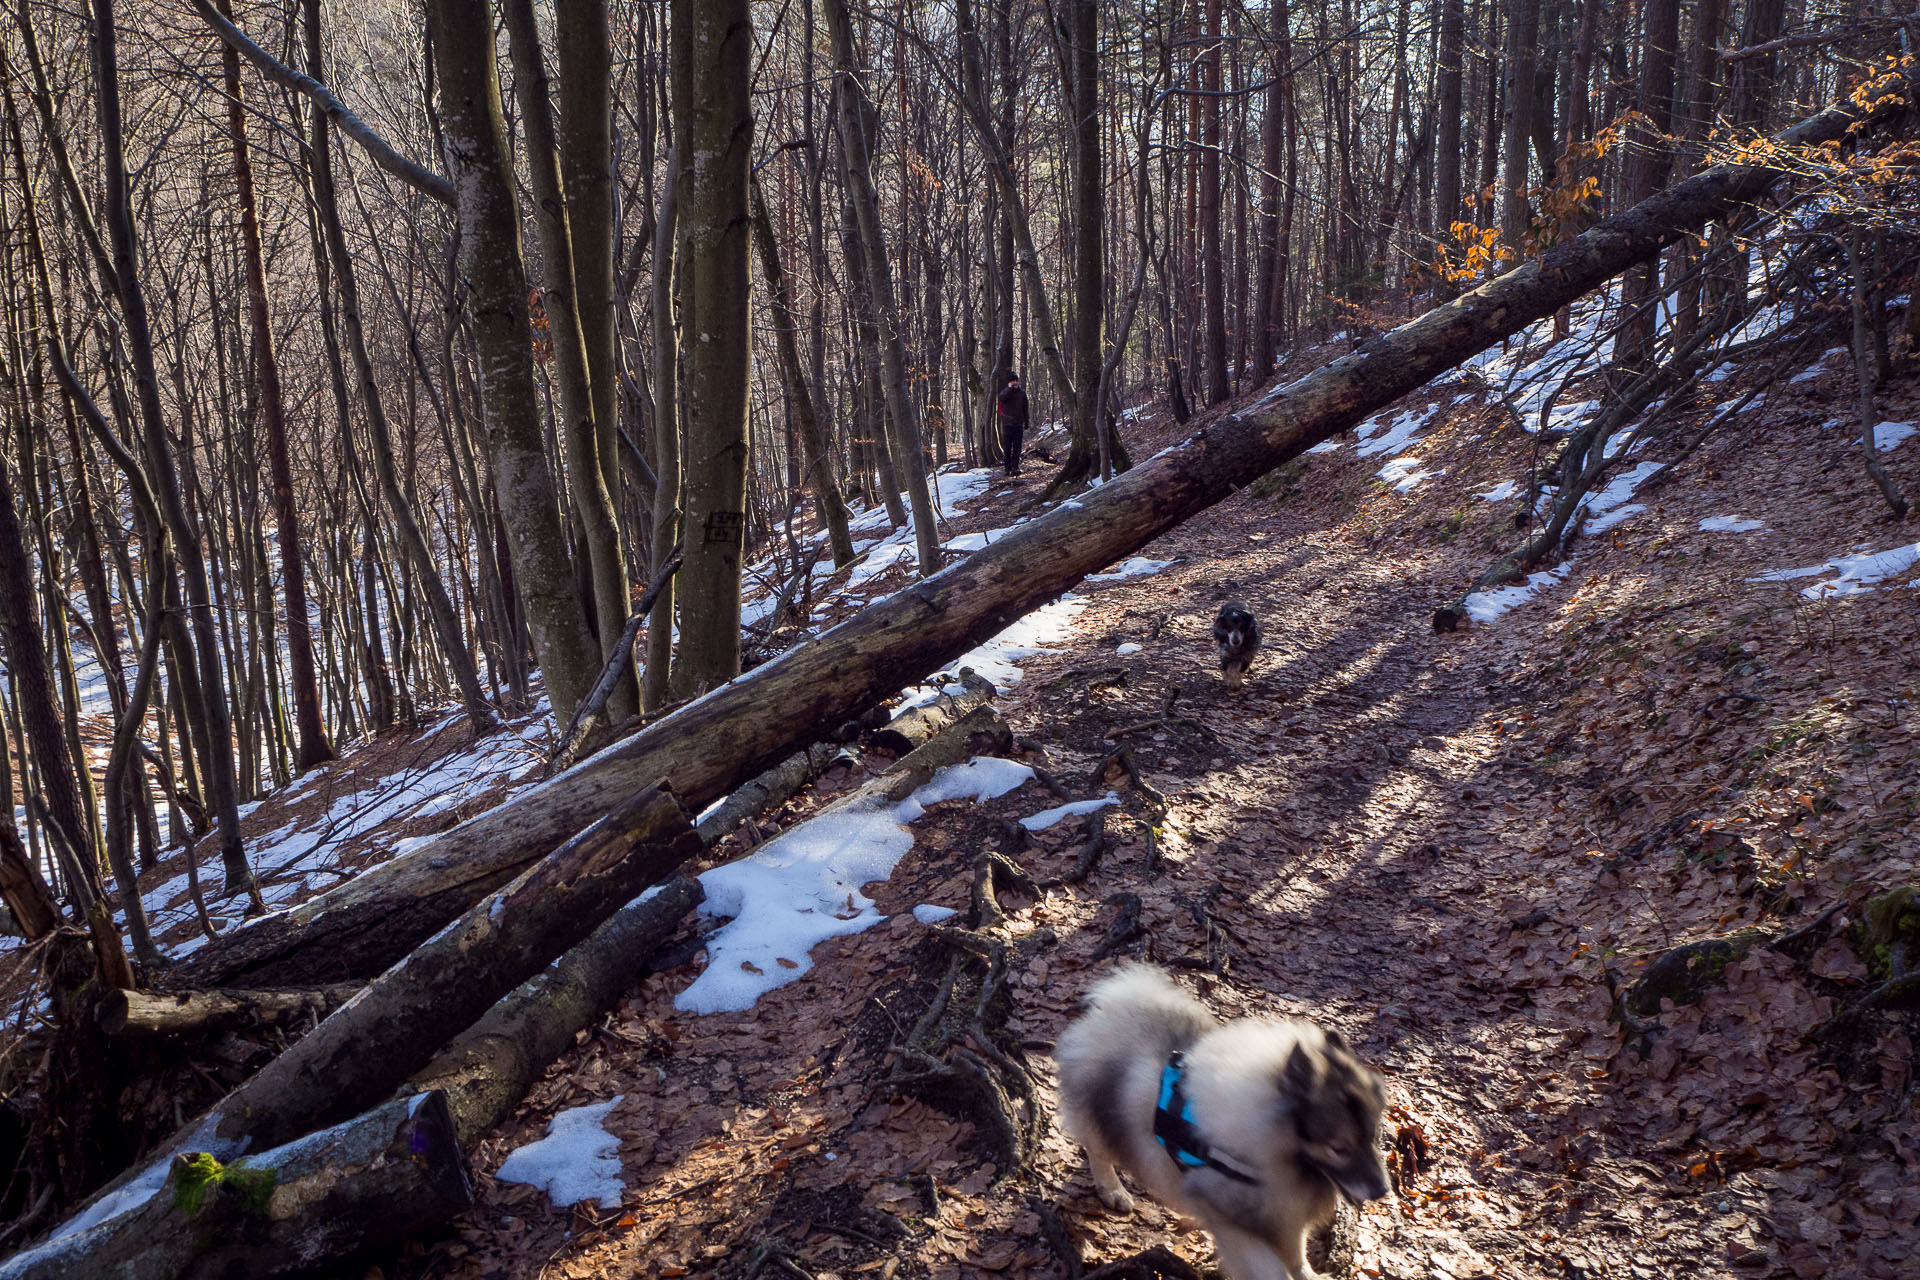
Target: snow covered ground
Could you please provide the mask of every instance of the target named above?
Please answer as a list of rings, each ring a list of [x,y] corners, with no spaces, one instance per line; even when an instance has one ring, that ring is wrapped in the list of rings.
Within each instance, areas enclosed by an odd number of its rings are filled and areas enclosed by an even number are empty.
[[[526,781],[542,766],[547,738],[545,708],[525,719],[415,767],[363,777],[349,758],[312,771],[270,798],[281,806],[303,804],[315,792],[327,801],[323,810],[247,842],[247,853],[269,910],[338,885],[351,873],[340,855],[396,824],[446,813],[498,787]],[[141,895],[152,931],[158,937],[195,916],[185,872]],[[232,924],[244,900],[214,901],[210,897],[220,886],[219,867],[202,863],[199,878],[214,920]],[[207,941],[201,933],[164,949],[177,957],[197,951]],[[461,732],[457,713],[431,727],[422,741],[429,743],[441,732]],[[258,801],[243,808],[243,817],[261,807]],[[402,852],[408,841],[396,841],[393,851]]]
[[[1886,580],[1904,574],[1920,562],[1920,542],[1876,552],[1858,549],[1810,566],[1766,572],[1748,580],[1756,582],[1780,582],[1820,576],[1829,573],[1836,575],[1800,589],[1800,595],[1811,600],[1819,600],[1871,591]],[[1920,583],[1908,583],[1909,587],[1920,587]]]
[[[625,1097],[618,1094],[607,1101],[561,1111],[551,1120],[546,1137],[516,1149],[508,1155],[494,1176],[502,1181],[535,1186],[545,1190],[554,1207],[568,1207],[589,1200],[608,1210],[619,1208],[624,1190],[618,1138],[603,1127],[606,1117]]]
[[[964,798],[982,801],[1006,794],[1034,777],[1029,766],[995,757],[980,757],[943,769],[905,800],[896,803],[872,793],[786,830],[746,857],[711,869],[700,876],[707,893],[701,911],[712,918],[732,918],[707,938],[708,966],[677,998],[676,1007],[696,1014],[748,1009],[763,994],[798,978],[811,969],[810,949],[829,938],[864,931],[885,920],[861,889],[867,883],[886,879],[914,844],[909,826],[933,804]]]

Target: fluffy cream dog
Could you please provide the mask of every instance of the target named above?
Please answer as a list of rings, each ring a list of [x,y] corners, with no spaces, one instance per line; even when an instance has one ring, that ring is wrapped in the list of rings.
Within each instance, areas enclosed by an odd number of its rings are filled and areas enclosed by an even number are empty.
[[[1094,1183],[1104,1204],[1124,1214],[1134,1203],[1117,1176],[1121,1168],[1158,1201],[1200,1220],[1215,1238],[1220,1266],[1234,1280],[1314,1280],[1304,1251],[1308,1231],[1332,1217],[1342,1193],[1357,1204],[1387,1195],[1389,1187],[1376,1140],[1384,1099],[1381,1077],[1338,1035],[1301,1020],[1246,1018],[1223,1024],[1157,967],[1128,965],[1095,985],[1056,1046],[1064,1123],[1088,1155]]]

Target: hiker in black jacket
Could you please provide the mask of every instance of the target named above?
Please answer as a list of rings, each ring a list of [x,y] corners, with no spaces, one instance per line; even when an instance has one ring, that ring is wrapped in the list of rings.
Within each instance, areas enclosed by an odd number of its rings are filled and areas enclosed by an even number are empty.
[[[1004,457],[1006,473],[1010,478],[1019,474],[1020,454],[1024,433],[1029,421],[1029,402],[1018,375],[1009,373],[1008,381],[998,398],[998,413],[1000,436]]]

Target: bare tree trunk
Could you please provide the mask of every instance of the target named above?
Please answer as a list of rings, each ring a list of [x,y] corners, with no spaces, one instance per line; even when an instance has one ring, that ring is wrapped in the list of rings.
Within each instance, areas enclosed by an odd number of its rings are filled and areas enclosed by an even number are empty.
[[[593,104],[607,93],[605,9],[588,0],[571,0],[567,8],[587,11],[571,15],[556,9],[556,31],[562,54],[562,114],[573,104],[576,131],[556,142],[545,64],[532,0],[502,0],[520,116],[527,141],[525,151],[545,280],[541,298],[553,344],[562,412],[569,497],[578,516],[592,584],[589,618],[597,634],[601,662],[610,658],[628,613],[627,571],[611,493],[619,492],[617,472],[609,483],[602,450],[612,454],[611,419],[616,376],[610,326],[588,338],[585,300],[590,291],[611,322],[611,211],[601,218],[599,204],[610,201],[610,183],[582,180],[563,189],[558,146],[589,151],[608,136],[606,122],[592,130]],[[638,690],[630,672],[613,691],[609,711],[617,724],[638,710]],[[569,50],[580,60],[583,35],[590,44],[595,12],[599,20],[600,60],[570,70],[564,58]],[[595,253],[588,247],[596,232],[607,237],[605,250]],[[604,271],[597,288],[586,287],[596,271]],[[595,344],[604,339],[609,345],[603,354]]]
[[[59,915],[51,890],[22,843],[11,812],[12,793],[10,784],[0,796],[8,804],[8,812],[0,815],[0,902],[4,904],[18,933],[30,942],[43,938],[59,924]]]
[[[1065,28],[1069,76],[1067,97],[1072,115],[1072,178],[1075,278],[1073,342],[1075,394],[1072,404],[1071,443],[1067,460],[1046,491],[1054,495],[1100,471],[1103,456],[1122,469],[1131,464],[1115,435],[1103,431],[1101,399],[1105,356],[1105,197],[1098,53],[1099,0],[1066,0]]]
[[[905,490],[914,526],[919,572],[926,577],[940,568],[939,540],[927,481],[922,434],[916,401],[908,389],[903,329],[905,317],[897,305],[886,238],[873,181],[869,125],[874,113],[860,75],[846,0],[825,0],[824,9],[834,53],[838,128],[844,170],[871,293],[870,307],[878,332],[887,420],[890,426],[895,476]]]
[[[186,579],[197,668],[198,708],[206,732],[209,799],[219,826],[226,897],[251,890],[253,882],[240,837],[231,719],[221,665],[205,558],[199,537],[186,511],[161,404],[145,295],[138,273],[133,216],[128,189],[117,61],[117,36],[112,0],[92,0],[96,99],[104,173],[105,218],[135,386],[145,438],[148,469]]]
[[[677,373],[679,355],[675,335],[674,280],[680,173],[678,146],[667,156],[665,180],[657,209],[652,253],[653,397],[653,446],[655,478],[650,541],[651,573],[660,574],[680,540],[681,426]],[[649,616],[642,705],[650,712],[666,701],[670,680],[676,583],[669,578]]]
[[[1846,252],[1850,275],[1850,295],[1852,326],[1852,347],[1857,383],[1857,405],[1861,431],[1860,435],[1866,471],[1887,502],[1896,520],[1903,520],[1908,513],[1910,504],[1879,458],[1875,437],[1878,416],[1874,403],[1878,378],[1872,352],[1868,317],[1869,289],[1868,268],[1861,243],[1862,233],[1857,225],[1847,232]]]
[[[807,471],[828,537],[835,567],[849,563],[853,557],[846,508],[832,474],[831,462],[816,411],[814,399],[799,355],[796,332],[802,322],[792,303],[791,294],[758,178],[751,181],[752,213],[762,269],[771,298],[778,350],[806,460]]]
[[[554,480],[546,456],[531,363],[528,293],[519,237],[519,216],[511,178],[491,19],[485,6],[437,0],[428,9],[440,92],[440,114],[459,202],[462,265],[481,370],[480,387],[500,514],[506,526],[526,620],[557,723],[567,723],[601,667],[579,597],[557,509]]]
[[[377,376],[365,339],[354,263],[340,223],[325,110],[316,102],[311,123],[311,172],[316,206],[339,296],[340,315],[359,382],[373,468],[399,546],[417,575],[427,599],[428,617],[447,662],[451,665],[469,720],[478,732],[490,731],[496,722],[479,683],[477,671],[434,557],[400,482],[392,439]],[[318,0],[304,0],[308,70],[315,79],[320,78],[322,51]]]
[[[228,99],[228,127],[234,154],[253,349],[261,415],[266,431],[287,624],[288,658],[297,731],[296,767],[303,772],[336,756],[322,721],[313,654],[303,548],[288,449],[285,408],[267,298],[265,271],[239,71],[239,57],[232,47],[222,44],[222,59]],[[216,0],[223,15],[232,18],[228,0]]]
[[[1517,255],[1523,251],[1523,241],[1530,227],[1528,143],[1532,132],[1535,107],[1535,74],[1540,18],[1540,0],[1510,0],[1507,67],[1507,115],[1504,139],[1504,197],[1502,207],[1502,239]]]
[[[1227,366],[1224,288],[1220,222],[1221,74],[1221,0],[1205,0],[1206,43],[1200,58],[1201,88],[1208,95],[1199,100],[1202,119],[1199,202],[1205,316],[1206,404],[1210,407],[1225,402],[1232,390]]]
[[[604,488],[611,497],[610,512],[618,514],[621,488],[617,456],[617,332],[614,302],[615,242],[615,191],[613,139],[612,41],[606,0],[555,0],[555,46],[561,86],[559,142],[573,252],[577,309],[592,378],[597,450]],[[623,624],[630,605],[623,558],[617,613]]]
[[[1646,123],[1629,132],[1629,150],[1626,161],[1626,198],[1630,203],[1646,199],[1661,187],[1669,170],[1671,159],[1665,138],[1671,124],[1678,23],[1677,0],[1648,0],[1644,15],[1644,31],[1638,108]],[[1623,318],[1615,339],[1614,360],[1623,367],[1638,368],[1651,359],[1655,336],[1660,275],[1657,263],[1639,265],[1627,273],[1622,290]]]
[[[1680,130],[1687,143],[1687,163],[1696,163],[1700,149],[1715,121],[1719,46],[1724,13],[1723,0],[1701,0],[1694,8],[1693,45],[1687,82],[1687,113]],[[1669,284],[1677,289],[1674,341],[1681,342],[1701,324],[1702,282],[1700,268],[1703,255],[1692,238],[1675,247],[1669,269]]]
[[[1284,148],[1283,136],[1287,127],[1286,94],[1292,70],[1286,65],[1290,52],[1286,0],[1270,0],[1268,70],[1271,82],[1267,92],[1262,128],[1263,148],[1259,226],[1260,248],[1255,283],[1251,385],[1262,385],[1273,373],[1281,312],[1285,306],[1278,280]],[[1144,168],[1140,180],[1144,183],[1149,179]]]
[[[748,187],[753,131],[749,86],[753,41],[748,0],[673,0],[670,11],[675,135],[681,167],[679,261],[681,346],[686,414],[684,565],[680,575],[680,647],[670,686],[676,697],[694,697],[736,676],[741,668],[740,587],[745,521],[746,429],[751,358]]]

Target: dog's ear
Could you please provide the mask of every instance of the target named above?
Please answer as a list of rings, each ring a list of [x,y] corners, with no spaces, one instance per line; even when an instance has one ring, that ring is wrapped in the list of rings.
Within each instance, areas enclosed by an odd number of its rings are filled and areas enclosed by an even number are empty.
[[[1296,1094],[1306,1094],[1312,1090],[1316,1082],[1317,1066],[1312,1056],[1303,1045],[1296,1044],[1285,1066],[1283,1074],[1283,1084],[1287,1091]]]
[[[1338,1052],[1352,1052],[1349,1043],[1338,1030],[1329,1028],[1324,1031],[1325,1040],[1329,1049]]]

